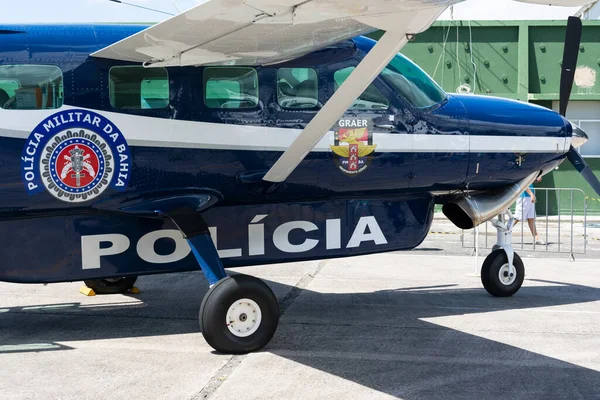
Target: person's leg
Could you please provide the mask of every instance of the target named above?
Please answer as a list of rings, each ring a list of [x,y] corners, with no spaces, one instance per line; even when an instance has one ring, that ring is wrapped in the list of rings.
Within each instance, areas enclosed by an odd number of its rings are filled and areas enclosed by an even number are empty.
[[[513,228],[523,219],[523,198],[519,197],[516,203],[516,205],[515,212],[513,216],[514,219]]]
[[[535,219],[534,218],[530,218],[527,220],[531,232],[536,242],[539,241],[539,236],[536,229],[535,223]]]

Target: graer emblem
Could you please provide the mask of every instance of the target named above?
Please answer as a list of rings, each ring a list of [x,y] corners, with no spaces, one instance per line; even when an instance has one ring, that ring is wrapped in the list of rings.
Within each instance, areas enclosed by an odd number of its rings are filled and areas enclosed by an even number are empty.
[[[376,150],[377,146],[373,144],[372,131],[370,121],[365,119],[353,119],[348,118],[338,121],[335,130],[335,146],[330,146],[334,154],[338,156],[336,161],[340,170],[349,175],[356,175],[367,169],[369,162],[369,156]]]

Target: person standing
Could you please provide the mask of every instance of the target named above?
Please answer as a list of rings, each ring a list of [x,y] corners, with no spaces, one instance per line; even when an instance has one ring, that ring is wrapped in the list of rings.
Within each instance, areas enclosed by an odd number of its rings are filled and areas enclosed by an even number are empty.
[[[535,205],[537,200],[535,194],[535,189],[532,183],[519,197],[516,204],[515,217],[514,215],[515,221],[513,228],[520,222],[526,219],[530,230],[537,245],[545,245],[546,243],[540,239],[535,223],[536,215]],[[538,178],[536,182],[540,182],[542,178]]]

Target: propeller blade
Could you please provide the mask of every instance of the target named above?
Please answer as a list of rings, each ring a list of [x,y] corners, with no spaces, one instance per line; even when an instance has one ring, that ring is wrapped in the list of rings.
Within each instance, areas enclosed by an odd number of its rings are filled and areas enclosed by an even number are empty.
[[[595,175],[592,170],[589,166],[573,146],[571,146],[570,150],[567,155],[569,160],[577,170],[594,190],[600,196],[600,181]]]
[[[564,50],[560,88],[560,114],[564,117],[566,114],[574,81],[578,59],[582,33],[582,21],[576,17],[569,17],[567,27]]]

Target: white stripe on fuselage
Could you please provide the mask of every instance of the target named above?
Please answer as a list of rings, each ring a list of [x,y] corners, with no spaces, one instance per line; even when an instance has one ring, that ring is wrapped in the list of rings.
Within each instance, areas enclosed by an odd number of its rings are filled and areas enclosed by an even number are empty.
[[[176,120],[90,110],[103,115],[115,124],[121,131],[131,146],[140,146],[174,148],[218,149],[260,151],[285,151],[298,136],[302,130],[271,127],[263,127]],[[377,145],[377,152],[407,153],[411,152],[444,153],[567,153],[572,138],[549,137],[501,136],[471,136],[456,134],[403,134],[374,132],[373,137],[373,144]],[[57,110],[0,110],[0,136],[25,139],[38,124],[56,112],[75,108],[67,105]],[[334,144],[334,135],[331,131],[317,145],[313,151],[318,152],[331,152],[330,146]]]

